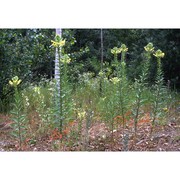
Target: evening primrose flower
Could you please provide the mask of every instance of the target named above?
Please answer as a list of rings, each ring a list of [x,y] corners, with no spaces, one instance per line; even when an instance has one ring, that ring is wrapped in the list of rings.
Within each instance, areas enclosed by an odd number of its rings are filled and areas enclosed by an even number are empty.
[[[144,47],[145,51],[149,52],[153,52],[154,50],[153,43],[149,43]]]
[[[127,52],[128,50],[127,46],[124,44],[122,44],[121,47],[121,51],[123,52]]]
[[[159,49],[154,53],[156,54],[152,54],[156,57],[159,58],[163,58],[165,54],[166,53],[164,53]]]
[[[22,80],[19,79],[18,76],[16,76],[12,78],[13,79],[9,81],[9,84],[14,87],[16,87],[20,84]]]
[[[115,48],[111,49],[111,53],[113,54],[117,54],[116,55],[120,53],[121,53],[122,49],[121,48],[113,47]]]
[[[69,64],[71,62],[71,58],[66,54],[59,60],[63,63]]]
[[[117,84],[120,80],[118,77],[114,77],[109,80],[114,84]]]

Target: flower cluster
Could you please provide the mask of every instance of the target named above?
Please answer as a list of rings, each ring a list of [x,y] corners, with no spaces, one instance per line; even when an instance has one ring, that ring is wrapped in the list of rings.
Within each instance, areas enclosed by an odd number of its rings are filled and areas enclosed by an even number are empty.
[[[120,53],[121,53],[122,49],[121,48],[113,47],[115,48],[111,49],[111,53],[115,55],[116,53],[116,55]]]
[[[120,48],[116,47],[115,46],[112,50],[111,48],[111,53],[115,55],[120,54],[122,52],[127,52],[128,50],[127,46],[124,44],[122,44]]]
[[[145,51],[146,51],[150,53],[153,53],[154,51],[153,43],[149,43],[144,47]],[[165,56],[165,52],[164,54],[159,48],[153,55],[158,58],[162,58]]]

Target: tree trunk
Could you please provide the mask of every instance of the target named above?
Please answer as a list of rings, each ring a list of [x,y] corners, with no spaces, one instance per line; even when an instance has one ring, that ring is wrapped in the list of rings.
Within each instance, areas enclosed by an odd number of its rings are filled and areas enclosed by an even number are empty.
[[[101,70],[103,70],[103,29],[101,29]]]

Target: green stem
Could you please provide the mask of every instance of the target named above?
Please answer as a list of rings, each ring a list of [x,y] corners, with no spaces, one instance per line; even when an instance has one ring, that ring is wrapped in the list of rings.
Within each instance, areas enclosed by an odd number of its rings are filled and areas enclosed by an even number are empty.
[[[22,136],[21,129],[20,116],[21,118],[20,109],[20,98],[19,93],[16,85],[15,87],[15,102],[18,109],[17,110],[17,121],[18,119],[17,123],[18,127],[18,131],[19,145],[20,150],[22,147]]]
[[[59,114],[58,116],[60,117],[57,117],[59,120],[60,121],[59,124],[60,133],[62,133],[62,124],[63,126],[62,119],[62,80],[61,82],[62,77],[61,70],[62,70],[61,63],[60,58],[61,60],[61,50],[59,46],[58,51],[58,55],[59,69],[59,82],[58,97],[58,104],[57,104],[59,108]]]
[[[163,76],[161,64],[161,60],[159,57],[157,60],[157,68],[156,81],[156,85],[155,98],[153,108],[153,113],[152,126],[151,132],[152,134],[154,128],[156,117],[157,119],[157,115],[160,101],[160,93],[163,83]]]

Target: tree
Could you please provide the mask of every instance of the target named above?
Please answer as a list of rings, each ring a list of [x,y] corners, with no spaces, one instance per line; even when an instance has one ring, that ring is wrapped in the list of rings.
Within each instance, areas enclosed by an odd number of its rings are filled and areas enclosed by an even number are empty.
[[[6,104],[8,107],[8,102],[12,100],[11,96],[13,93],[13,88],[9,87],[8,82],[12,77],[17,76],[23,81],[22,85],[25,86],[29,82],[37,82],[44,76],[49,78],[53,76],[54,73],[52,72],[53,66],[52,61],[53,53],[49,39],[52,39],[52,36],[54,36],[54,31],[47,29],[8,29],[0,29],[0,100],[1,98],[0,105],[0,111],[7,109]]]

